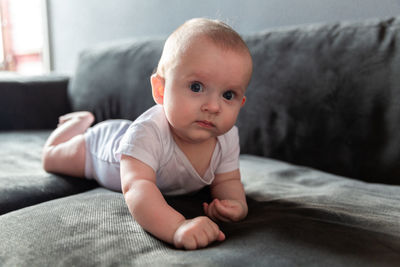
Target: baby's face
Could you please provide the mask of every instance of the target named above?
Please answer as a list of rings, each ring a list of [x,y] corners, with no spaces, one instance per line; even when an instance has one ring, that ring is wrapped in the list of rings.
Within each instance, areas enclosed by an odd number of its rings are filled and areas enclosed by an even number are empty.
[[[172,132],[177,138],[190,143],[199,143],[223,134],[230,130],[235,123],[239,112],[245,101],[245,91],[250,79],[252,68],[251,57],[245,52],[223,49],[204,38],[198,38],[183,55],[179,56],[175,64],[165,73],[165,86],[163,103],[166,116],[171,126]]]

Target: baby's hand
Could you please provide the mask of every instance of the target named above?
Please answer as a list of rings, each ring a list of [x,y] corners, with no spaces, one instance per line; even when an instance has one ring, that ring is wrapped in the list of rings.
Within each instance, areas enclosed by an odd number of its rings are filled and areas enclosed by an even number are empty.
[[[178,248],[184,248],[190,250],[192,250],[205,247],[211,243],[215,241],[224,241],[225,237],[224,233],[220,230],[217,224],[216,224],[207,217],[206,216],[196,217],[196,218],[184,221],[176,231],[173,238],[174,245]]]
[[[204,213],[213,220],[218,220],[226,222],[238,221],[246,217],[247,213],[247,209],[238,201],[234,200],[224,200],[214,199],[210,204],[206,203],[203,203]]]

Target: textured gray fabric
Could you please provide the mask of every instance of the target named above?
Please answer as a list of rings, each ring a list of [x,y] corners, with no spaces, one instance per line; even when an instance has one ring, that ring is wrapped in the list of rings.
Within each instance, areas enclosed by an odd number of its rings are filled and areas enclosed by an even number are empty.
[[[64,176],[45,173],[41,166],[41,152],[45,141],[50,132],[48,129],[44,131],[16,131],[0,132],[0,211],[0,215],[8,212],[14,210],[49,200],[81,192],[91,189],[97,186],[94,182],[78,179],[69,179]]]
[[[369,184],[335,176],[325,173],[272,160],[245,155],[241,159],[241,168],[248,199],[250,213],[245,221],[233,224],[221,223],[221,227],[227,236],[226,240],[201,250],[189,252],[175,249],[146,233],[131,217],[121,194],[101,188],[8,213],[0,217],[0,240],[8,240],[0,244],[0,262],[7,266],[126,266],[133,265],[168,266],[180,264],[194,266],[388,266],[396,266],[400,260],[400,188],[396,186]],[[169,203],[188,217],[200,215],[202,201],[208,199],[208,191],[202,191],[198,195],[169,198]]]
[[[133,265],[250,266],[398,266],[400,259],[400,187],[381,183],[399,184],[400,170],[400,106],[398,102],[400,95],[400,18],[354,23],[302,26],[253,34],[246,39],[254,59],[254,74],[247,93],[248,100],[238,119],[242,153],[253,155],[241,155],[241,169],[249,206],[249,215],[243,222],[220,225],[228,240],[197,251],[177,250],[146,233],[130,216],[121,194],[97,187],[95,183],[80,179],[48,174],[41,169],[40,152],[49,131],[22,131],[0,132],[0,266],[129,266]],[[152,104],[149,77],[161,54],[162,40],[143,40],[112,44],[83,52],[75,74],[66,90],[68,79],[34,82],[30,79],[0,82],[0,129],[53,128],[60,112],[83,109],[93,111],[99,121],[111,118],[135,118]],[[201,203],[210,197],[206,189],[194,195],[166,199],[171,205],[188,217],[202,215]],[[274,158],[297,164],[293,165],[255,155]],[[323,172],[297,165],[306,165],[327,171]],[[356,181],[348,178],[355,178],[369,182]]]
[[[53,128],[57,125],[58,117],[70,110],[70,106],[67,96],[67,89],[69,78],[64,76],[49,75],[45,76],[35,76],[31,77],[27,76],[6,77],[0,76],[0,130],[36,129],[42,129]]]
[[[238,121],[242,152],[279,159],[301,165],[305,165],[345,176],[373,182],[400,184],[400,123],[400,106],[398,102],[400,95],[400,18],[356,23],[343,23],[297,27],[255,34],[246,39],[254,59],[254,71],[252,81],[246,94],[248,99],[246,107],[241,111]]]
[[[80,53],[79,62],[75,74],[72,78],[68,91],[73,110],[88,110],[94,113],[97,122],[113,118],[133,120],[154,104],[152,97],[150,82],[150,77],[153,71],[157,66],[164,40],[143,40],[137,41],[134,40],[121,42],[89,49]]]

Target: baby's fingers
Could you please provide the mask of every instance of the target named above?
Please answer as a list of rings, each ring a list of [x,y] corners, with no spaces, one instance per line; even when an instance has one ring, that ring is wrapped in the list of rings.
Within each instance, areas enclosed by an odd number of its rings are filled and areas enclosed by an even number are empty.
[[[223,221],[236,221],[239,219],[240,213],[240,208],[239,206],[229,202],[228,201],[224,201],[216,200],[215,207],[216,210],[220,217],[226,219]]]
[[[205,231],[207,233],[208,239],[210,243],[214,241],[223,241],[225,238],[225,236],[223,232],[221,231],[216,223],[210,220],[208,224],[210,226],[206,228]]]
[[[215,221],[219,220],[220,221],[228,222],[230,221],[229,217],[225,217],[224,215],[220,213],[216,205],[217,205],[216,203],[220,200],[215,199],[215,200],[210,203],[210,204],[205,203],[204,206],[205,214],[210,218]]]
[[[216,214],[216,210],[215,206],[214,201],[213,202],[209,204],[207,203],[203,203],[203,205],[204,213],[211,219],[215,221],[216,220],[217,220]]]
[[[208,216],[209,204],[205,202],[203,204],[203,209],[205,214]]]
[[[211,243],[215,241],[222,241],[225,239],[225,235],[223,233],[216,224],[207,217],[202,216],[190,220],[186,220],[176,231],[174,235],[173,240],[174,245],[178,248],[184,248],[188,250],[191,250],[205,247]]]
[[[220,230],[219,231],[219,235],[218,233],[217,241],[221,241],[220,242],[225,240],[226,237],[224,233]]]

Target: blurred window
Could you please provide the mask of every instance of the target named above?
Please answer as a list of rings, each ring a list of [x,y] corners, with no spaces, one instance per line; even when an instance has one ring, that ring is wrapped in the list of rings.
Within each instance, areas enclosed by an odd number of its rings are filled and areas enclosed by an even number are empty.
[[[3,71],[10,71],[29,75],[42,74],[49,71],[46,12],[46,7],[45,0],[0,0],[1,39],[0,40],[0,69]]]

